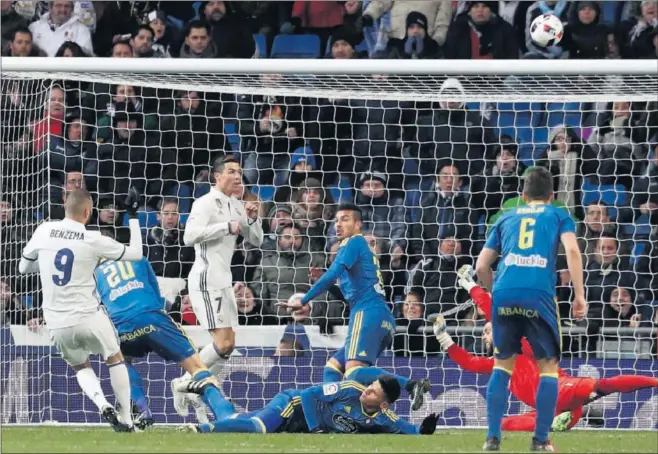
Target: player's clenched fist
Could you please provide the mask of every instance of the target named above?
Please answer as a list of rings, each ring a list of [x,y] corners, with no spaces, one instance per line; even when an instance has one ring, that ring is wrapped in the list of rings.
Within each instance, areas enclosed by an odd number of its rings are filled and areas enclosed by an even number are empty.
[[[247,201],[249,202],[245,202],[244,206],[245,208],[245,212],[248,217],[253,220],[257,218],[259,213],[259,203],[255,201]]]

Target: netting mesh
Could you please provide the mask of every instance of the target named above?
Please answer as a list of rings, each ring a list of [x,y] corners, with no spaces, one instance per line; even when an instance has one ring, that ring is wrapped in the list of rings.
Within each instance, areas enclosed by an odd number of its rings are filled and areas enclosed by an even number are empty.
[[[260,201],[267,237],[260,249],[241,241],[233,258],[232,275],[241,314],[237,345],[240,356],[232,358],[222,377],[226,394],[241,408],[256,410],[281,389],[320,382],[326,358],[344,341],[348,308],[335,288],[314,303],[311,313],[293,318],[275,306],[297,292],[305,292],[331,261],[338,247],[332,218],[339,201],[355,201],[364,211],[366,236],[380,257],[387,299],[398,321],[398,335],[379,365],[414,378],[430,377],[433,397],[420,411],[411,413],[408,402],[398,402],[397,412],[415,421],[433,410],[442,413],[441,425],[485,425],[484,391],[488,377],[463,370],[443,353],[426,327],[427,316],[459,307],[470,298],[457,284],[456,272],[462,264],[472,263],[483,245],[487,228],[506,207],[518,205],[524,170],[535,164],[551,169],[557,200],[578,222],[590,311],[584,323],[571,319],[571,281],[562,256],[557,289],[566,352],[562,366],[575,376],[603,377],[623,373],[656,375],[656,319],[658,244],[655,229],[658,204],[658,109],[656,76],[540,76],[528,77],[364,76],[314,75],[54,73],[15,72],[2,74],[2,322],[2,352],[3,422],[99,422],[96,408],[81,395],[72,372],[51,347],[45,328],[39,326],[40,289],[37,279],[17,275],[21,249],[40,220],[62,218],[65,193],[83,185],[92,191],[96,209],[91,225],[111,231],[120,241],[128,238],[123,201],[131,185],[145,194],[140,214],[146,255],[154,267],[170,312],[185,325],[200,346],[210,340],[196,324],[185,289],[195,251],[182,243],[182,232],[192,203],[212,187],[209,166],[220,155],[235,154],[244,170],[242,199]],[[611,395],[590,405],[596,411],[604,411],[606,428],[654,428],[658,403],[651,390],[622,396]],[[173,409],[168,381],[180,374],[180,368],[153,355],[136,362],[144,377],[152,409],[158,422],[180,422]],[[456,342],[474,355],[488,354],[480,336],[485,321],[481,313],[470,307],[450,313],[449,330]],[[94,362],[106,392],[110,394],[107,370]],[[509,413],[528,410],[515,400]]]

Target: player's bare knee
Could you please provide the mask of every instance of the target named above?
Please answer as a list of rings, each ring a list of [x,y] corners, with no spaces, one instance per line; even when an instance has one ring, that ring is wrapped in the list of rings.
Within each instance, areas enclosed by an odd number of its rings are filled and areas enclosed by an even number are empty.
[[[120,363],[124,361],[123,356],[120,351],[117,354],[113,355],[107,357],[105,361],[108,366],[114,365]]]
[[[559,367],[559,361],[555,358],[549,358],[545,359],[538,359],[537,364],[540,374],[557,374]]]
[[[87,368],[91,368],[91,364],[89,360],[88,360],[83,363],[78,365],[72,365],[71,367],[77,372]]]

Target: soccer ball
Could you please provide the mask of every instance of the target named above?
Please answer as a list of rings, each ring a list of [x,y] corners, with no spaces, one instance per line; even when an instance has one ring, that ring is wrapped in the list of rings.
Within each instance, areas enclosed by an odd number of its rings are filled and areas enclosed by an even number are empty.
[[[544,14],[535,18],[532,23],[530,29],[530,35],[535,44],[541,47],[549,47],[558,44],[561,40],[563,36],[563,25],[560,19],[554,15],[548,14]]]

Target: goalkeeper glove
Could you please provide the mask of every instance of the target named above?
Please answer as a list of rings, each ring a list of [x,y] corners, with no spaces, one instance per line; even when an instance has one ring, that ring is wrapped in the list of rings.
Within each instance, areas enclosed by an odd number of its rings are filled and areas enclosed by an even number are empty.
[[[126,209],[128,215],[130,219],[137,219],[137,212],[139,204],[140,196],[139,192],[135,187],[131,187],[129,191],[128,195],[125,201]]]
[[[423,435],[431,435],[435,433],[438,418],[436,413],[432,413],[423,419],[419,429],[419,433]]]
[[[433,325],[433,330],[435,335],[441,346],[444,351],[454,344],[454,343],[450,336],[446,330],[446,323],[444,318],[442,315],[438,315],[435,319]]]
[[[458,278],[458,282],[460,286],[470,293],[471,290],[477,285],[473,279],[474,271],[471,265],[464,265],[458,270],[457,274]]]

